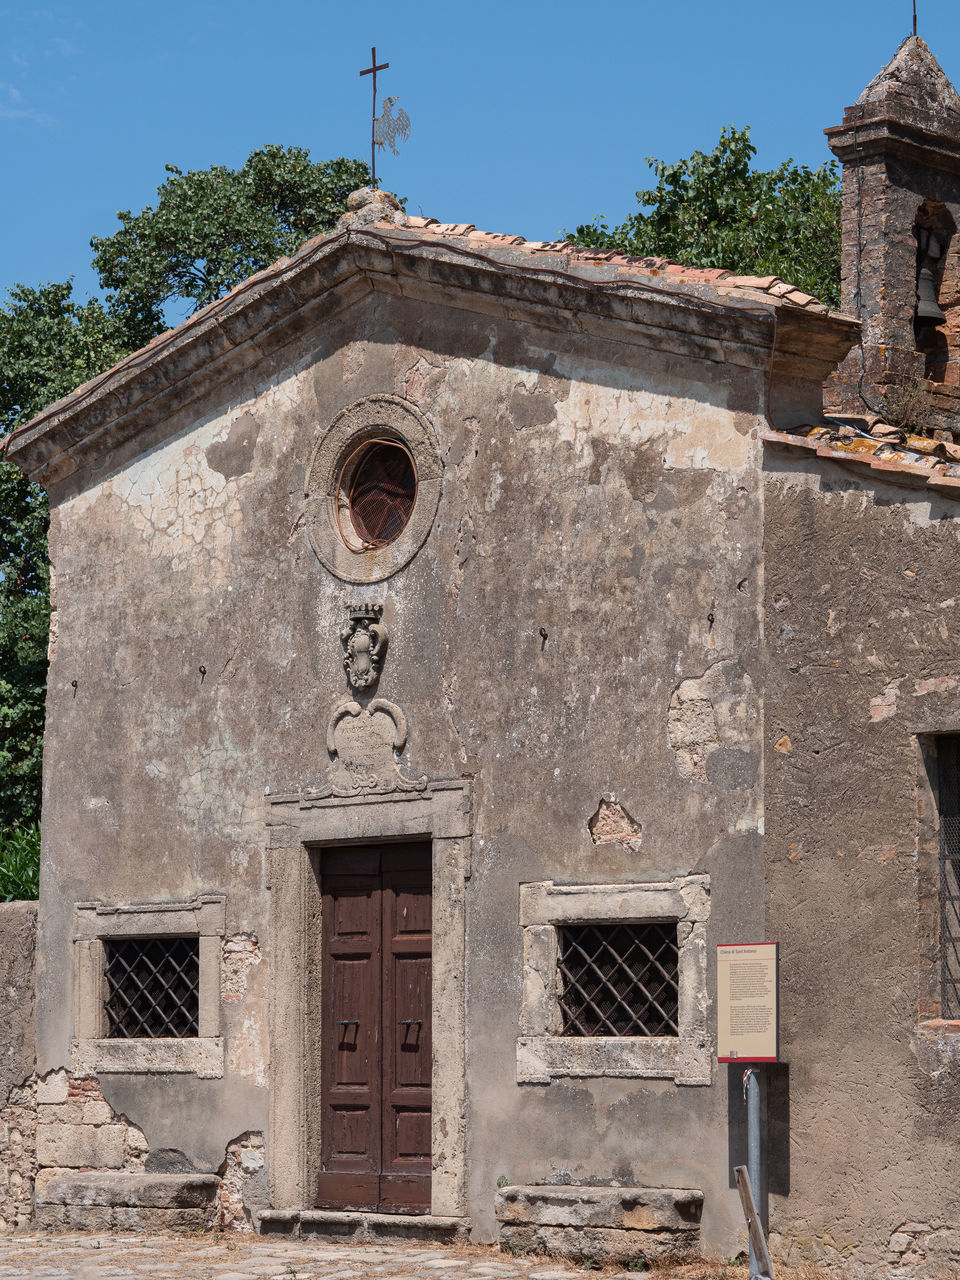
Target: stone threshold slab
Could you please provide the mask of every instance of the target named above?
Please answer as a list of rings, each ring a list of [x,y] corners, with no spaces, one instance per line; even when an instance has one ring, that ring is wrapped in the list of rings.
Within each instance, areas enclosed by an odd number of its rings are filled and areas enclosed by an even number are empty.
[[[289,1208],[264,1210],[257,1217],[258,1231],[264,1235],[275,1235],[314,1240],[349,1241],[357,1243],[386,1243],[416,1240],[456,1242],[464,1242],[469,1238],[470,1220],[466,1218],[425,1214],[421,1215],[389,1214],[361,1211]]]

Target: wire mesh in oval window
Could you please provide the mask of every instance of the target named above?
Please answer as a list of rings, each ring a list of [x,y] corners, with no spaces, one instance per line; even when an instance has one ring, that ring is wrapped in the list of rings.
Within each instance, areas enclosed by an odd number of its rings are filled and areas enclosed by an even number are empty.
[[[357,534],[368,546],[382,546],[394,540],[402,531],[410,518],[416,497],[417,483],[413,461],[405,448],[392,442],[377,442],[365,450],[357,466],[350,489],[349,500],[350,519]]]

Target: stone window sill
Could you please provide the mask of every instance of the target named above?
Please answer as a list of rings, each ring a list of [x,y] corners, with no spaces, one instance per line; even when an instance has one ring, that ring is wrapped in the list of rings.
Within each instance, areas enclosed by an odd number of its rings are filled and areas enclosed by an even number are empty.
[[[223,1077],[224,1049],[223,1037],[216,1036],[178,1039],[119,1039],[91,1038],[74,1040],[71,1047],[74,1071],[78,1074],[143,1074],[160,1072],[196,1075],[200,1078],[219,1078]]]
[[[679,1037],[595,1037],[583,1038],[544,1036],[520,1038],[517,1050],[518,1078],[525,1082],[548,1083],[552,1078],[569,1077],[663,1078],[686,1084],[710,1084],[710,1064],[699,1055],[683,1053]]]

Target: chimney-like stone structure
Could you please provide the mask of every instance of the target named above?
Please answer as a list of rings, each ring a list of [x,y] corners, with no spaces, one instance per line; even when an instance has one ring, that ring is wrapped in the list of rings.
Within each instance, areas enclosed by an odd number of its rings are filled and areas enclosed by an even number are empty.
[[[890,63],[868,85],[855,105],[846,109],[843,124],[826,130],[830,146],[843,165],[842,309],[862,320],[862,345],[854,348],[827,387],[827,405],[843,413],[877,413],[889,419],[912,408],[914,429],[960,431],[960,97],[923,40],[914,36],[905,40]]]

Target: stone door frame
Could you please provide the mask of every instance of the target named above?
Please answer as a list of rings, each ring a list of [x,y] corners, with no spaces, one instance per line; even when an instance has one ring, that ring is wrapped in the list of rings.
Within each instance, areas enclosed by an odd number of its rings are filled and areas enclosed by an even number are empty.
[[[308,1038],[318,1031],[308,1020],[309,930],[320,927],[311,913],[317,890],[311,860],[321,848],[377,841],[431,840],[432,852],[433,924],[433,1020],[432,1215],[464,1217],[466,1159],[464,994],[465,882],[471,874],[471,781],[459,778],[431,780],[423,790],[351,797],[319,796],[308,791],[267,796],[271,982],[270,1019],[270,1118],[269,1141],[270,1203],[273,1209],[310,1210],[314,1197],[309,1182]]]

